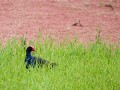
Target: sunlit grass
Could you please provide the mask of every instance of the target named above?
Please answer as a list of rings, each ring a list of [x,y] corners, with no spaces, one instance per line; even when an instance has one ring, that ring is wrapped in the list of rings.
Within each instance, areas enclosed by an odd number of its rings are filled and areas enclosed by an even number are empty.
[[[2,43],[0,46],[0,90],[120,90],[120,50],[117,46],[111,45],[106,45],[105,43],[99,42],[93,43],[86,46],[85,45],[80,43],[76,40],[68,43],[69,42],[64,42],[60,44],[55,44],[52,40],[46,39],[44,43],[41,43],[41,40],[38,39],[37,42],[32,42],[34,47],[35,47],[37,52],[33,52],[32,54],[39,57],[46,59],[51,62],[55,62],[59,65],[52,69],[46,68],[48,67],[38,68],[30,68],[30,73],[27,69],[26,71],[24,60],[25,56],[25,48],[27,47],[23,39],[20,41],[14,39],[13,42],[8,41],[8,43],[3,47]]]

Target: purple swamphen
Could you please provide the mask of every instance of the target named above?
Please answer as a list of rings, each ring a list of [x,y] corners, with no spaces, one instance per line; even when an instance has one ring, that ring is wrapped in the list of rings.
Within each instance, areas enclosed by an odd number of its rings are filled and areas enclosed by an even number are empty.
[[[48,65],[46,66],[50,65],[48,66],[53,67],[57,64],[55,63],[51,63],[48,61],[41,58],[35,57],[31,55],[31,51],[35,51],[35,49],[31,46],[29,46],[26,50],[26,58],[25,56],[26,69],[30,68],[28,67],[30,66],[35,67],[37,62],[38,67],[41,66],[42,68],[42,65]]]

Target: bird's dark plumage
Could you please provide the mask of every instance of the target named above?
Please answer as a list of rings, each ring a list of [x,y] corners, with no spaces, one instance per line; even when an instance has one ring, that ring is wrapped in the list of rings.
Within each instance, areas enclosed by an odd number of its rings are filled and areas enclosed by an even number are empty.
[[[38,67],[43,65],[44,64],[49,65],[47,64],[51,65],[52,68],[55,64],[56,66],[56,63],[51,63],[48,61],[41,58],[38,58],[31,55],[31,51],[35,51],[35,49],[31,46],[29,46],[26,50],[26,55],[25,59],[26,67],[28,70],[29,66],[35,67],[36,65],[36,63],[38,63]]]

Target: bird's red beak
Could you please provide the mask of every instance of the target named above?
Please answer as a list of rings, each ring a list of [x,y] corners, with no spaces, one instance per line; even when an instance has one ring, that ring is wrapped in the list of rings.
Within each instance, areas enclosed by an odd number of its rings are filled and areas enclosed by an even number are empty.
[[[32,46],[32,51],[37,51],[33,48]]]

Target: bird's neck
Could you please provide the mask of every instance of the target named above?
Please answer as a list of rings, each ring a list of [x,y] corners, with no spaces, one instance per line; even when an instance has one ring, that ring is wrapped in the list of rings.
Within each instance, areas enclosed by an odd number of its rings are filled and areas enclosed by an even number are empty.
[[[26,51],[26,56],[28,57],[32,57],[31,54],[31,52]]]

